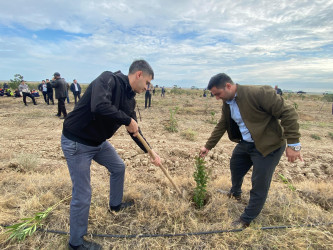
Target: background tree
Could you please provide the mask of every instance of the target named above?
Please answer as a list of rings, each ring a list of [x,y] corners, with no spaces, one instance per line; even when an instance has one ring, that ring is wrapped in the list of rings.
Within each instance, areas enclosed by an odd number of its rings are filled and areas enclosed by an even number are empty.
[[[9,86],[12,89],[17,89],[23,79],[23,76],[19,74],[15,74],[14,76],[14,80],[10,79]]]

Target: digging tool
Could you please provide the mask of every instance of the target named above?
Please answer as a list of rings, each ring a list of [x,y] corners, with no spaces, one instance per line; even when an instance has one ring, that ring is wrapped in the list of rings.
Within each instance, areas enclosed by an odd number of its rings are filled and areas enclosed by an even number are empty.
[[[172,184],[173,186],[176,190],[179,195],[183,198],[184,198],[184,194],[182,194],[180,190],[176,184],[174,182],[171,177],[168,173],[166,169],[160,164],[159,166],[165,175],[169,180]],[[152,151],[148,144],[147,143],[139,133],[138,133],[137,137],[144,146],[145,148],[148,152],[151,157],[155,160],[155,156]]]

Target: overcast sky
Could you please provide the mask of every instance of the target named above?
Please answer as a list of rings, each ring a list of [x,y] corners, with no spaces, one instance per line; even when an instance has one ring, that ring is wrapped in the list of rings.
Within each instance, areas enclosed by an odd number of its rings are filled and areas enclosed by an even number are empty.
[[[26,81],[36,81],[51,77],[56,70],[70,83],[75,77],[81,83],[89,83],[105,70],[115,71],[120,69],[126,75],[130,64],[136,59],[146,59],[154,69],[155,75],[154,85],[190,87],[206,87],[211,76],[222,72],[226,73],[236,82],[242,84],[261,84],[278,85],[283,89],[314,91],[333,91],[333,0],[311,0],[307,1],[273,0],[262,1],[212,0],[122,0],[118,1],[106,0],[59,0],[55,1],[35,0],[0,0],[0,80],[13,79],[16,73],[23,75]]]

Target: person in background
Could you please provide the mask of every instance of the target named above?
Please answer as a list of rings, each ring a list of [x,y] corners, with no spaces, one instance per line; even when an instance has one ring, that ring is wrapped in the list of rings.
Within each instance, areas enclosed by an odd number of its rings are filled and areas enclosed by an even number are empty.
[[[53,105],[54,105],[53,90],[53,88],[51,83],[48,78],[47,80],[46,78],[47,94],[47,104],[49,105],[51,99]]]
[[[14,93],[14,97],[22,97],[20,92],[19,89],[16,89]]]
[[[8,84],[5,82],[3,85],[3,89],[5,90],[9,88]]]
[[[19,88],[19,91],[22,92],[23,97],[23,101],[26,107],[27,106],[28,106],[27,102],[26,101],[26,97],[28,97],[32,99],[34,105],[37,105],[35,98],[33,97],[30,91],[28,86],[24,80],[21,80],[21,83],[18,88]]]
[[[163,86],[161,90],[161,97],[165,97],[165,87]]]
[[[147,152],[143,145],[136,137],[141,132],[138,126],[135,110],[136,103],[134,98],[136,94],[144,92],[147,88],[154,76],[154,72],[148,63],[143,60],[133,61],[130,67],[128,75],[125,75],[119,71],[114,73],[108,71],[104,72],[91,83],[80,100],[64,121],[61,142],[62,149],[67,162],[68,167],[72,182],[72,199],[70,205],[70,232],[69,249],[101,249],[101,246],[96,243],[86,241],[83,237],[87,232],[89,211],[91,200],[90,167],[92,159],[107,168],[110,174],[110,178],[109,211],[118,212],[134,204],[133,201],[122,202],[124,185],[125,165],[122,160],[108,140],[113,136],[120,127],[124,125],[132,138],[143,151]],[[160,157],[153,150],[154,160],[152,158],[152,163],[156,165],[161,165]]]
[[[207,93],[207,89],[206,87],[203,91],[203,97],[206,97],[207,96],[206,91]]]
[[[241,199],[241,189],[244,177],[253,165],[251,181],[252,181],[252,187],[248,204],[241,216],[231,224],[235,227],[248,227],[253,220],[259,215],[265,203],[274,171],[284,151],[285,151],[289,162],[293,162],[299,159],[303,161],[300,150],[301,150],[298,117],[297,113],[291,105],[287,105],[282,97],[270,86],[250,86],[235,84],[229,76],[223,73],[219,73],[211,78],[207,88],[213,93],[217,100],[221,99],[223,101],[222,112],[222,116],[205,145],[200,151],[200,156],[205,157],[208,153],[218,142],[226,131],[230,140],[237,143],[230,160],[231,180],[232,186],[228,194],[229,198]]]
[[[145,107],[146,109],[148,105],[148,108],[151,107],[151,96],[152,84],[149,83],[146,90],[145,97]]]
[[[34,89],[31,91],[31,95],[34,97],[40,97],[40,95],[38,91]]]
[[[40,85],[39,83],[38,90],[42,92],[44,99],[45,103],[48,103],[47,98],[47,86],[45,80],[42,80],[42,82]]]
[[[72,85],[71,83],[70,89],[72,92],[74,96],[75,101],[75,105],[77,103],[77,99],[81,100],[80,99],[81,89],[80,84],[76,81],[78,80],[74,79]]]
[[[65,83],[66,81],[66,94],[67,104],[69,104],[70,103],[69,94],[70,85],[69,84],[66,80]]]
[[[275,90],[278,95],[282,96],[283,93],[281,89],[277,87],[279,86],[277,85],[275,85]]]
[[[67,115],[65,104],[65,100],[67,95],[67,84],[64,79],[60,77],[60,73],[59,72],[55,72],[51,83],[53,88],[55,89],[55,98],[58,99],[58,111],[56,115],[57,116],[61,119],[65,119]],[[63,117],[61,117],[61,114],[63,114]]]
[[[12,93],[11,89],[7,88],[9,89],[6,89],[5,94],[6,96],[10,97],[14,96],[13,91]]]

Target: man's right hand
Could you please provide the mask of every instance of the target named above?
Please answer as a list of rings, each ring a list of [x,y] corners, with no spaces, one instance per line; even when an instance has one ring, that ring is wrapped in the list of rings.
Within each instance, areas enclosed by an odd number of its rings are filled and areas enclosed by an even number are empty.
[[[199,153],[200,157],[204,158],[202,157],[205,157],[208,153],[209,151],[210,150],[204,147],[203,146],[200,150],[200,155]]]
[[[133,134],[134,137],[137,137],[138,133],[139,133],[138,126],[137,122],[136,122],[132,117],[131,122],[128,126],[126,126],[127,131],[132,134]]]

